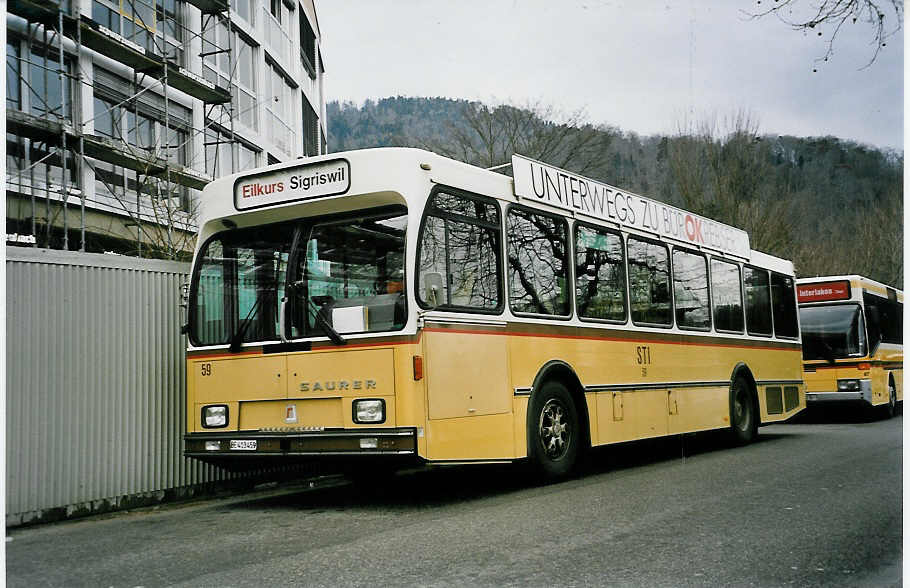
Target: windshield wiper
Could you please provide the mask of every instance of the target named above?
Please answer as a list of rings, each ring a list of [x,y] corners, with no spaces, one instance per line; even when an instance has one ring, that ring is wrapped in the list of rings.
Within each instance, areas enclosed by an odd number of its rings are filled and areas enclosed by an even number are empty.
[[[310,297],[305,298],[313,310],[316,322],[319,323],[331,341],[337,345],[345,345],[347,342],[334,328],[332,324],[321,314],[320,310]]]
[[[257,310],[259,306],[262,296],[257,296],[253,305],[247,315],[240,324],[238,329],[231,337],[229,350],[232,354],[240,351],[243,337],[251,321],[252,317]]]
[[[309,296],[305,296],[305,300],[313,310],[315,320],[323,330],[331,341],[337,345],[345,345],[348,341],[340,335],[320,311],[321,310]],[[288,284],[288,291],[296,295],[303,290],[305,284],[305,280],[298,280]]]

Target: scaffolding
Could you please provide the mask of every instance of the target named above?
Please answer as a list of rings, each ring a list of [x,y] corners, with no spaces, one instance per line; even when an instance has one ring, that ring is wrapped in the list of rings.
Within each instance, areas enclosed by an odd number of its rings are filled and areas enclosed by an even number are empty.
[[[135,227],[136,253],[158,256],[176,258],[186,254],[195,225],[185,189],[200,189],[212,178],[176,157],[197,132],[204,136],[208,121],[228,121],[225,142],[234,142],[233,66],[228,68],[227,88],[190,71],[180,63],[180,53],[196,38],[201,40],[207,27],[227,23],[227,47],[216,47],[199,55],[224,54],[231,63],[233,30],[229,0],[184,0],[199,9],[203,22],[202,30],[194,31],[177,21],[175,9],[171,26],[181,28],[182,45],[171,52],[164,31],[159,39],[154,27],[142,22],[142,9],[149,10],[149,0],[120,0],[121,10],[130,10],[131,21],[152,31],[147,43],[140,44],[116,32],[71,7],[74,0],[8,0],[7,11],[27,21],[28,60],[19,59],[17,88],[28,85],[31,99],[40,103],[27,109],[7,107],[7,129],[23,147],[24,162],[17,171],[7,170],[7,191],[12,188],[11,176],[18,173],[20,202],[29,197],[26,206],[31,208],[31,246],[70,249],[71,216],[78,210],[79,250],[86,251],[86,193],[84,165],[95,171],[95,184],[107,182],[97,168],[99,161],[123,169],[123,198],[117,198],[117,186],[108,186],[128,220],[123,226]],[[131,113],[134,125],[107,136],[84,130],[89,122],[105,113],[94,110],[90,119],[83,120],[80,98],[85,81],[81,66],[84,49],[90,49],[133,70],[126,97],[108,108]],[[190,125],[182,144],[174,127],[185,127],[186,120],[172,120],[172,87],[202,102],[205,122],[202,129]],[[163,105],[158,135],[143,143],[140,134],[139,101],[153,93]],[[152,19],[169,18],[164,2],[152,0]],[[135,203],[124,196],[134,176]],[[30,67],[28,79],[21,75],[22,62]],[[39,208],[43,205],[44,227],[39,227]],[[43,169],[43,189],[34,176]],[[237,167],[236,150],[231,148],[233,170]],[[60,96],[50,90],[54,75]],[[66,65],[74,56],[76,65],[71,73]],[[52,178],[52,168],[59,168],[59,178]],[[27,196],[24,190],[24,176],[28,176]],[[175,235],[191,236],[182,242]],[[30,74],[40,72],[36,81]]]

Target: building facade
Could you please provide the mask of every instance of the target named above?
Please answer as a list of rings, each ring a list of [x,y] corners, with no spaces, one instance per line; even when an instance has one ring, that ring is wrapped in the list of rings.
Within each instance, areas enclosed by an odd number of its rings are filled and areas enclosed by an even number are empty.
[[[6,135],[7,244],[184,259],[194,246],[195,210],[201,188],[211,179],[257,166],[325,153],[326,126],[321,38],[313,0],[9,0],[7,4]]]

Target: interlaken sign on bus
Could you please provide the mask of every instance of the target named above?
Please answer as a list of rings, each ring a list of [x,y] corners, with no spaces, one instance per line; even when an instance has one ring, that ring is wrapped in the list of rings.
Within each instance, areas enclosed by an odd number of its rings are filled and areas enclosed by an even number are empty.
[[[515,195],[544,203],[661,236],[743,257],[750,257],[750,244],[748,234],[744,231],[639,195],[616,188],[516,154],[512,156],[512,163]]]
[[[288,167],[238,178],[234,186],[234,198],[236,210],[244,210],[314,198],[342,194],[350,188],[350,166],[348,161],[343,159],[335,159],[308,165]]]

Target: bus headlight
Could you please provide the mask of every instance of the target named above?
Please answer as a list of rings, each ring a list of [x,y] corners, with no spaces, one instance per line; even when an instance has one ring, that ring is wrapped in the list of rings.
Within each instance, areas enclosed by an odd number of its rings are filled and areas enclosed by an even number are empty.
[[[842,379],[837,382],[838,391],[844,392],[849,391],[859,391],[861,387],[860,380],[856,379]]]
[[[353,421],[358,424],[378,424],[385,422],[385,401],[382,399],[358,399],[353,402]]]
[[[211,405],[203,407],[202,412],[202,424],[203,428],[222,428],[227,426],[228,422],[228,405]]]

